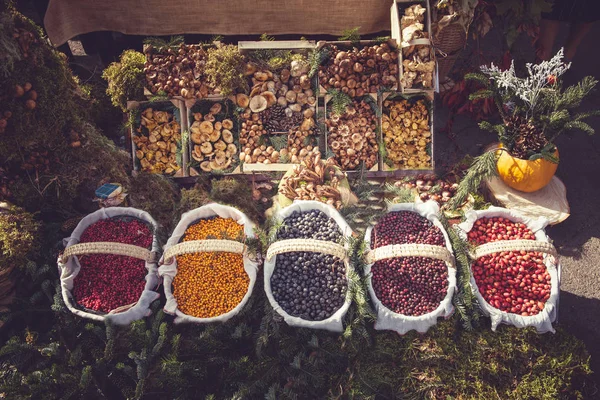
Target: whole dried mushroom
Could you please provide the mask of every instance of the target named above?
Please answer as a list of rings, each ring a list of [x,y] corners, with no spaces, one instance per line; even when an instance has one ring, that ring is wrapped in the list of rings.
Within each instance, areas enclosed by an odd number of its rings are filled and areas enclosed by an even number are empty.
[[[206,51],[199,45],[190,45],[182,44],[176,48],[169,47],[157,48],[148,45],[144,50],[146,61],[144,70],[148,89],[153,93],[164,92],[170,97],[175,96],[180,96],[187,99],[202,99],[215,92],[214,88],[210,87],[204,75],[204,70],[206,59]]]
[[[426,8],[425,8],[419,4],[415,4],[405,9],[404,14],[401,18],[401,43],[402,47],[407,46],[410,41],[421,38],[427,38],[428,34],[425,30],[425,20]]]
[[[311,86],[311,81],[307,73],[307,63],[294,60],[289,67],[277,72],[258,70],[252,74],[252,85],[250,93],[249,106],[253,113],[261,113],[261,119],[268,133],[277,133],[286,132],[301,125],[314,124],[313,113],[307,113],[306,110],[313,110],[316,104],[316,97]],[[238,102],[239,107],[245,108],[245,98],[242,103]]]
[[[414,45],[403,48],[403,59],[402,64],[403,68],[402,81],[403,88],[412,88],[419,85],[423,88],[429,89],[433,88],[433,79],[435,66],[435,62],[432,56],[433,48],[429,45]]]
[[[325,89],[338,89],[352,97],[360,97],[369,93],[376,93],[381,87],[397,88],[398,64],[398,51],[386,43],[377,44],[360,48],[354,47],[348,51],[340,49],[337,45],[329,45],[331,56],[326,64],[319,67],[319,81]]]
[[[290,199],[309,200],[314,200],[329,204],[339,210],[342,206],[342,198],[341,193],[338,188],[340,181],[339,177],[337,176],[335,160],[331,158],[325,161],[321,159],[320,154],[316,153],[305,158],[300,165],[295,166],[289,176],[285,175],[280,184],[279,193]]]
[[[216,102],[205,116],[200,113],[193,113],[194,121],[190,127],[190,139],[192,143],[192,149],[191,154],[192,158],[200,163],[200,167],[203,171],[208,172],[215,170],[224,170],[230,167],[237,152],[237,147],[234,143],[234,136],[230,129],[234,128],[232,119],[217,120],[216,114],[220,113],[222,109],[222,104]],[[208,116],[212,116],[212,118],[205,119]]]
[[[355,99],[352,105],[347,107],[345,112],[341,115],[333,115],[327,118],[326,123],[328,130],[328,145],[335,155],[336,160],[343,170],[353,170],[359,168],[363,162],[366,169],[371,169],[377,162],[378,147],[376,134],[377,124],[376,116],[369,103],[363,100],[358,103]]]
[[[139,160],[142,170],[154,173],[174,174],[182,169],[177,162],[177,144],[181,139],[180,126],[171,113],[147,108],[142,112],[140,125],[136,130],[137,134],[133,136],[133,141],[136,147],[135,156]]]
[[[388,159],[393,162],[396,168],[405,169],[421,169],[431,167],[431,158],[427,153],[428,146],[431,141],[431,132],[429,122],[429,114],[427,106],[424,100],[419,100],[412,106],[408,100],[384,100],[384,109],[388,111],[382,116],[382,131]]]

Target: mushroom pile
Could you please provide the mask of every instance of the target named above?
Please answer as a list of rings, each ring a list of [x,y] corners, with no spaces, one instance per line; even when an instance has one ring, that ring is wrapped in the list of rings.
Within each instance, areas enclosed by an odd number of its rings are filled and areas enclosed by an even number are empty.
[[[166,47],[158,49],[148,45],[144,50],[146,61],[144,70],[148,89],[154,94],[163,91],[169,96],[180,96],[187,99],[204,98],[215,91],[207,83],[204,74],[204,68],[206,61],[206,52],[201,45],[191,45],[181,44],[178,48]]]
[[[290,175],[284,176],[279,187],[279,193],[292,200],[316,200],[333,206],[337,209],[340,209],[342,205],[342,199],[341,194],[338,188],[340,181],[336,173],[336,163],[332,157],[323,162],[319,153],[306,157],[301,164],[294,166]]]
[[[361,48],[354,47],[347,51],[339,49],[337,45],[329,45],[331,52],[331,56],[326,64],[319,67],[319,81],[325,89],[338,89],[352,97],[359,97],[369,93],[376,93],[381,87],[397,88],[398,66],[398,52],[385,42]]]
[[[253,113],[260,113],[260,117],[268,133],[286,132],[301,125],[304,129],[311,129],[314,125],[313,115],[316,102],[316,97],[311,85],[311,80],[308,76],[309,64],[304,61],[295,60],[291,62],[290,67],[274,73],[268,70],[259,70],[252,73],[252,87],[247,105]],[[244,107],[247,99],[240,95],[243,104],[238,103],[239,107]],[[251,63],[249,69],[255,68]]]
[[[363,162],[366,169],[370,169],[377,164],[378,145],[376,136],[377,122],[376,116],[370,105],[362,99],[360,102],[354,100],[352,105],[347,106],[343,115],[332,115],[325,121],[328,129],[328,142],[329,146],[335,155],[336,160],[343,170],[352,170],[357,169]]]
[[[413,45],[402,48],[403,54],[403,59],[402,64],[403,68],[402,81],[401,81],[404,88],[412,88],[419,85],[423,88],[428,89],[433,88],[433,78],[435,66],[435,62],[432,55],[433,50],[430,45]]]
[[[414,105],[405,99],[400,100],[384,100],[384,113],[382,117],[382,131],[388,159],[393,162],[395,167],[404,169],[419,168],[427,168],[431,166],[431,156],[427,154],[427,148],[431,140],[431,133],[429,121],[429,112],[424,100],[418,100]]]
[[[266,131],[263,126],[258,114],[253,114],[249,108],[240,115],[241,124],[240,135],[240,147],[241,145],[240,161],[247,163],[263,163],[265,164],[278,163],[281,156],[287,155],[287,149],[282,149],[280,153],[271,146],[267,146],[260,141],[261,136],[266,135]]]
[[[419,4],[415,4],[405,9],[404,14],[401,18],[401,46],[403,47],[408,46],[410,41],[422,38],[428,38],[429,36],[425,29],[425,15],[427,10]]]
[[[136,147],[135,154],[140,163],[142,170],[154,173],[174,174],[180,171],[181,169],[177,162],[177,144],[181,139],[181,134],[180,125],[169,112],[156,110],[152,108],[147,108],[142,112],[141,119],[141,125],[135,130],[138,134],[133,136],[133,141]]]
[[[190,139],[193,143],[192,158],[200,163],[200,167],[203,171],[208,172],[215,170],[225,170],[230,166],[237,151],[232,130],[234,125],[232,119],[223,119],[220,121],[214,116],[221,112],[222,108],[222,104],[216,102],[204,116],[200,113],[193,113],[194,121],[190,127]]]

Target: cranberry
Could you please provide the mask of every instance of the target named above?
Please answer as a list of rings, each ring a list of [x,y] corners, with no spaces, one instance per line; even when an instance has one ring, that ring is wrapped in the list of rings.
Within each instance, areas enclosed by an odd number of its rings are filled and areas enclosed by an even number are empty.
[[[85,308],[106,313],[116,308],[136,302],[145,288],[145,278],[147,274],[144,260],[130,257],[107,254],[92,254],[79,256],[79,261],[81,268],[74,280],[73,295],[77,302]],[[152,232],[148,225],[138,220],[124,220],[114,218],[101,220],[89,226],[80,237],[80,243],[91,242],[115,242],[135,245],[146,248],[150,248],[153,238]]]

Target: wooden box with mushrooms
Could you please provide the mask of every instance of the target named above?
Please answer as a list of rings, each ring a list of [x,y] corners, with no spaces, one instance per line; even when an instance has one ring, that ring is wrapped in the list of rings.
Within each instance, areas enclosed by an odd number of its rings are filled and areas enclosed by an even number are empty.
[[[327,108],[327,100],[326,105],[327,148],[333,155],[335,160],[343,171],[357,170],[363,167],[367,170],[378,170],[378,139],[377,134],[378,120],[375,109],[377,106],[376,95],[353,99],[351,104],[347,105],[343,113],[337,114]]]
[[[392,35],[400,45],[401,51],[400,84],[403,92],[413,92],[425,90],[432,90],[436,88],[436,72],[435,53],[430,38],[430,12],[426,2],[395,3],[397,10],[394,17],[394,5],[392,9]]]
[[[215,171],[226,172],[231,172],[238,163],[238,137],[239,123],[234,113],[234,104],[228,100],[216,102],[205,100],[197,103],[188,110],[189,128],[190,164],[191,168],[198,168],[204,172],[211,172]]]
[[[141,170],[147,172],[178,176],[184,176],[181,153],[182,146],[181,139],[182,135],[181,128],[181,109],[175,106],[170,102],[144,102],[138,104],[140,112],[136,116],[134,125],[132,129],[132,147],[134,170]]]
[[[207,55],[205,45],[181,44],[174,47],[166,46],[159,48],[148,45],[144,46],[144,53],[147,57],[144,70],[146,78],[146,95],[152,96],[164,91],[168,97],[186,99],[203,99],[213,95],[218,96],[218,92],[208,84],[204,73],[204,69]]]
[[[361,97],[370,93],[376,93],[382,89],[394,90],[398,89],[399,71],[399,57],[397,44],[391,40],[386,42],[360,41],[358,46],[351,42],[319,42],[319,50],[328,56],[319,68],[318,76],[320,84],[324,92],[330,89],[338,89],[352,97]]]
[[[383,102],[381,129],[382,141],[385,147],[384,170],[433,170],[433,129],[432,102],[426,95],[407,95],[384,93]]]

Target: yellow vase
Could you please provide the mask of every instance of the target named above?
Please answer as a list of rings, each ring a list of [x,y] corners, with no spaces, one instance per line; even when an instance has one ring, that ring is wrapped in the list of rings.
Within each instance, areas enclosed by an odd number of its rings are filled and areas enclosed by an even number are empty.
[[[523,192],[533,192],[541,189],[549,183],[557,170],[558,164],[546,160],[542,158],[533,161],[520,159],[512,156],[506,150],[498,150],[499,154],[499,158],[497,162],[497,168],[500,178],[510,187]],[[555,150],[554,156],[558,158],[558,150]]]

